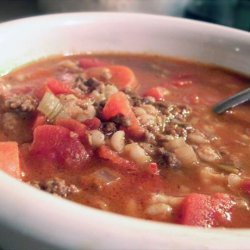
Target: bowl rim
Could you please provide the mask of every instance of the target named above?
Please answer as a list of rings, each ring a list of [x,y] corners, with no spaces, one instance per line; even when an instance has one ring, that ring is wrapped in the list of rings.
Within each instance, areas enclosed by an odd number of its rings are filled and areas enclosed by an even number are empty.
[[[231,36],[236,36],[239,41],[239,37],[250,44],[250,33],[244,30],[237,29],[233,27],[224,26],[220,24],[215,24],[203,21],[194,20],[180,17],[164,15],[159,15],[143,13],[123,12],[98,12],[69,12],[49,14],[40,15],[15,19],[0,23],[0,28],[6,32],[8,32],[9,29],[17,27],[28,27],[32,25],[37,25],[41,22],[46,23],[52,22],[53,20],[57,20],[64,21],[73,17],[75,25],[83,22],[82,18],[88,18],[88,22],[95,22],[96,19],[101,19],[106,20],[106,18],[115,18],[118,20],[126,19],[135,18],[140,21],[145,21],[145,19],[149,18],[153,21],[161,21],[165,22],[168,20],[173,23],[181,27],[181,25],[189,26],[195,26],[198,30],[207,29],[212,35],[219,34],[228,34]],[[7,74],[11,71],[27,63],[18,64],[8,64],[8,62],[6,66],[0,68],[0,76],[3,76]],[[204,64],[217,66],[223,68],[228,68],[232,71],[242,74],[246,76],[250,76],[249,72],[245,70],[243,72],[240,70],[236,70],[228,66],[218,65],[214,62],[209,62]],[[170,56],[178,59],[191,60],[195,62],[200,62],[200,60],[187,58],[182,56]],[[32,60],[30,62],[45,58],[42,56]],[[113,52],[110,50],[104,51],[96,51],[99,52]],[[67,55],[74,55],[75,53],[71,53],[67,52]],[[153,54],[158,55],[158,53],[151,52],[148,54]],[[54,54],[51,54],[51,56],[57,56],[58,52]]]
[[[35,202],[40,209],[44,210],[46,215],[51,215],[51,209],[56,208],[60,208],[64,211],[68,221],[71,217],[70,212],[74,214],[74,221],[78,218],[85,218],[89,216],[97,216],[99,220],[108,225],[121,224],[132,230],[141,229],[144,233],[146,229],[150,232],[156,231],[161,232],[161,236],[173,232],[177,235],[188,236],[198,235],[207,239],[211,236],[217,235],[225,239],[229,238],[240,240],[249,238],[250,233],[250,229],[226,229],[216,228],[208,229],[151,221],[121,215],[103,211],[63,199],[58,198],[20,182],[9,176],[4,173],[0,172],[0,182],[4,189],[0,191],[0,198],[5,206],[0,209],[0,222],[21,231],[34,238],[54,244],[57,237],[62,236],[62,231],[57,235],[51,236],[45,231],[40,228],[37,222],[45,222],[52,228],[57,228],[61,225],[54,225],[55,221],[47,218],[43,220],[37,219],[37,215],[29,209],[27,207],[30,197],[32,197],[32,201]],[[218,32],[227,32],[250,40],[250,33],[232,28],[214,24],[175,17],[138,13],[93,12],[75,12],[71,13],[65,13],[44,15],[19,19],[6,22],[0,24],[0,32],[2,28],[12,28],[21,25],[29,25],[34,21],[39,21],[50,22],[55,19],[66,19],[82,17],[91,17],[95,19],[119,17],[120,18],[129,18],[129,17],[146,19],[144,18],[156,19],[160,21],[164,21],[171,20],[186,25],[190,24],[197,27],[212,28]],[[26,215],[23,218],[16,216],[16,207],[14,206],[16,198],[19,202],[21,198],[21,212]],[[74,230],[86,231],[86,228],[79,224]],[[9,221],[9,217],[14,215],[15,219],[15,223]],[[70,239],[64,235],[63,243]],[[31,216],[29,221],[25,221],[28,217],[27,211]],[[8,198],[5,194],[3,190],[8,191]],[[27,231],[22,229],[27,226]],[[7,208],[8,211],[2,210]]]

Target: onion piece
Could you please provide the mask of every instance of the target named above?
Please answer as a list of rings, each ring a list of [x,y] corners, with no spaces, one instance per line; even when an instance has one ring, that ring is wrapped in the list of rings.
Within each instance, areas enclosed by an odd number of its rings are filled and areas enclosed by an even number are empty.
[[[54,94],[50,92],[46,92],[41,100],[37,109],[47,117],[50,122],[54,121],[59,114],[63,111],[63,106],[60,101]]]
[[[82,178],[82,182],[85,184],[93,186],[93,185],[100,189],[104,188],[105,186],[109,186],[120,180],[121,177],[120,177],[118,173],[114,171],[107,168],[102,168],[87,176],[85,176]]]

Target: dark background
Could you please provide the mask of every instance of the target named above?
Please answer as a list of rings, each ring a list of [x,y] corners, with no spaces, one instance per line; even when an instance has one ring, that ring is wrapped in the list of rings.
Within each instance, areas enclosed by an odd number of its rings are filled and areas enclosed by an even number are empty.
[[[137,12],[145,12],[150,13],[150,4],[159,5],[163,6],[164,0],[105,0],[81,0],[0,0],[0,22],[17,18],[38,15],[49,13],[80,11],[100,11],[104,10],[117,11],[123,11],[122,9],[114,5],[118,4],[130,5],[137,1],[142,2],[141,6],[134,9],[132,7],[129,11]],[[162,7],[152,9],[152,13],[173,15],[215,23],[250,31],[250,0],[165,0],[166,3],[172,3],[172,5],[176,4],[176,9],[182,5],[182,12],[178,13],[173,10],[169,10],[159,9]],[[126,7],[124,11],[129,10]]]

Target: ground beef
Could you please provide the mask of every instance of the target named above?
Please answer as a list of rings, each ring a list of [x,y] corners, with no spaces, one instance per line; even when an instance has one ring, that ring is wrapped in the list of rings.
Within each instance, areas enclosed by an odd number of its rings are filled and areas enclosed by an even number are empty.
[[[152,104],[153,102],[147,97],[141,97],[139,96],[135,93],[129,90],[124,90],[124,93],[128,96],[131,106],[138,107],[144,104]]]
[[[29,117],[23,112],[19,113],[13,112],[6,112],[6,113],[0,115],[0,129],[1,127],[3,133],[10,139],[8,140],[18,141],[16,142],[21,143],[30,142],[32,139],[32,131],[30,128],[30,117]]]
[[[100,86],[101,82],[94,78],[90,78],[86,80],[81,76],[78,76],[77,78],[76,76],[74,88],[79,91],[85,94],[91,93],[92,91],[96,89]]]
[[[86,80],[83,76],[79,75],[77,75],[75,79],[75,83],[73,88],[79,91],[79,92],[83,92],[83,93],[87,92],[87,87],[84,83]]]
[[[105,135],[109,136],[116,132],[117,130],[116,124],[113,122],[103,122],[102,125],[102,130]]]
[[[146,130],[144,135],[145,137],[145,142],[148,143],[155,145],[157,144],[156,138],[155,134],[147,130]]]
[[[173,120],[184,122],[190,114],[191,112],[191,108],[185,105],[170,105],[166,103],[161,101],[157,101],[157,102],[151,104],[153,105],[164,115],[168,118],[167,119],[169,122]]]
[[[175,137],[182,137],[186,138],[187,136],[187,129],[186,131],[185,127],[180,126],[179,124],[169,123],[165,128],[165,134],[174,136]]]
[[[38,105],[38,101],[34,96],[30,95],[26,94],[28,95],[14,95],[5,100],[5,104],[6,108],[12,111],[19,112],[31,112],[35,111]]]
[[[83,83],[88,87],[89,92],[91,92],[101,85],[101,82],[94,78],[89,78],[88,80]]]
[[[0,95],[0,112],[2,113],[6,111],[5,100],[4,96],[2,95]]]
[[[170,108],[169,112],[173,117],[174,115],[174,119],[180,121],[186,121],[187,117],[189,116],[191,112],[191,108],[187,107],[189,106],[183,105],[171,105],[171,110]]]
[[[52,194],[60,196],[64,198],[73,193],[79,192],[78,188],[74,185],[66,185],[65,181],[59,178],[53,178],[55,179],[51,179],[43,181],[35,181],[31,183],[30,184],[37,188]]]
[[[128,127],[131,126],[131,122],[130,119],[121,114],[119,114],[117,115],[112,118],[111,117],[111,121],[115,123],[118,127],[120,126],[124,127]]]
[[[142,98],[139,97],[135,95],[131,95],[133,96],[130,96],[129,100],[132,106],[137,107],[142,105],[143,103]]]
[[[180,166],[180,162],[179,161],[173,153],[169,152],[163,148],[158,148],[158,150],[156,154],[156,160],[157,164],[161,167],[167,168],[171,168],[174,169],[179,167]]]
[[[96,110],[96,117],[100,119],[101,120],[103,120],[102,113],[104,107],[106,103],[106,101],[100,101],[102,102],[94,103],[94,106]]]

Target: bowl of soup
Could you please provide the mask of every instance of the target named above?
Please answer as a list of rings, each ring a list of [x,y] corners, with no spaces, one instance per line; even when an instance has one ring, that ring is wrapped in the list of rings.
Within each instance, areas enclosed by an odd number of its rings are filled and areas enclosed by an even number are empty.
[[[249,209],[250,183],[249,157],[250,143],[250,111],[248,103],[231,109],[220,115],[213,113],[212,108],[218,102],[244,89],[249,88],[250,81],[249,74],[250,35],[245,32],[219,26],[177,18],[138,14],[92,13],[77,13],[35,17],[0,24],[2,54],[0,60],[0,114],[1,118],[0,141],[0,201],[0,246],[7,249],[204,249],[247,249],[249,241],[250,213]]]

